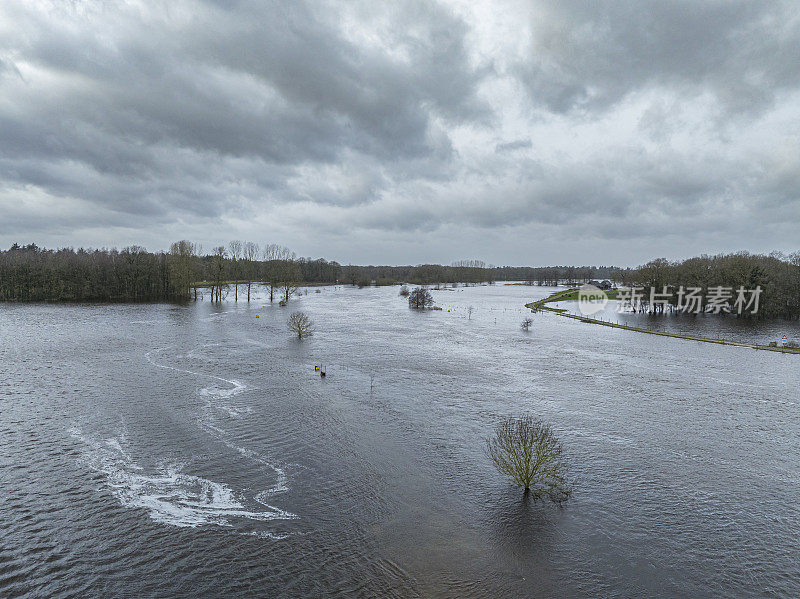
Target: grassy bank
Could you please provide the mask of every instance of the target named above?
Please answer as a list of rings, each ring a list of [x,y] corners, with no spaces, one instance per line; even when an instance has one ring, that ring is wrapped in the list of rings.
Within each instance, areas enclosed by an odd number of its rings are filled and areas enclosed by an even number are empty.
[[[585,316],[572,314],[563,308],[555,308],[546,304],[562,301],[574,301],[578,299],[578,289],[569,289],[553,294],[541,300],[526,304],[525,306],[533,310],[544,310],[556,313],[558,315],[588,323],[649,334],[717,344],[735,346],[775,352],[800,354],[800,348],[778,347],[746,343],[667,332],[609,322]],[[619,290],[610,290],[605,292],[610,299],[617,299]]]

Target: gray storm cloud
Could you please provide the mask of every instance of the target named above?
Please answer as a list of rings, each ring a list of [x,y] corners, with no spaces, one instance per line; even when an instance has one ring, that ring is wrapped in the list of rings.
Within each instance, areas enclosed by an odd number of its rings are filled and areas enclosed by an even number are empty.
[[[717,2],[510,2],[490,5],[421,1],[402,3],[204,2],[8,2],[0,4],[0,245],[32,241],[48,245],[115,245],[140,242],[156,250],[187,236],[206,244],[238,238],[287,243],[300,252],[348,262],[444,262],[476,254],[494,263],[598,262],[597,248],[604,249],[604,262],[633,263],[652,257],[731,250],[797,249],[800,177],[800,11],[795,3]]]

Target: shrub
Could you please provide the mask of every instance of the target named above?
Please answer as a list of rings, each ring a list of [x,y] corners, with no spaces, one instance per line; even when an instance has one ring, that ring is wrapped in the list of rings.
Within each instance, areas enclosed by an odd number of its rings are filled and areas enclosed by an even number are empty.
[[[414,309],[424,309],[433,305],[433,298],[429,291],[423,287],[417,287],[408,297],[409,306]]]
[[[525,496],[532,495],[534,499],[547,498],[556,503],[562,503],[572,496],[572,487],[566,478],[566,467],[562,459],[562,447],[549,425],[527,415],[520,418],[507,417],[497,425],[493,437],[487,440],[487,454],[501,473],[513,479],[519,486],[523,487]]]
[[[313,335],[313,323],[305,313],[297,311],[299,312],[293,312],[289,317],[287,324],[288,329],[297,335],[298,339],[302,339],[303,337]]]

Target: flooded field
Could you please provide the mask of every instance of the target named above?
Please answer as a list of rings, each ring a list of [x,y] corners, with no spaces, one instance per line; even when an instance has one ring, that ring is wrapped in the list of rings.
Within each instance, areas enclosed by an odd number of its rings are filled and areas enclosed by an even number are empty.
[[[552,288],[496,285],[432,291],[441,311],[411,312],[395,287],[358,289],[347,287],[310,288],[284,308],[269,303],[260,287],[254,301],[171,305],[0,305],[0,517],[0,593],[4,596],[213,596],[510,597],[547,596],[783,597],[800,595],[800,357],[654,336],[586,324],[552,314],[535,314],[530,333],[519,330],[525,303],[551,294]],[[529,502],[494,471],[484,452],[484,440],[500,417],[528,412],[551,422],[563,441],[576,482],[575,497],[563,508]],[[286,329],[288,313],[303,309],[316,324],[316,335],[299,343]],[[709,318],[691,325],[677,318],[661,319],[701,334],[745,334]],[[770,341],[788,324],[767,322],[746,332]]]
[[[618,300],[609,300],[602,310],[590,316],[613,323],[671,333],[691,335],[737,342],[767,345],[772,342],[782,345],[784,335],[787,341],[800,342],[800,321],[776,318],[758,321],[746,318],[739,318],[734,314],[683,314],[678,312],[661,314],[635,313]],[[580,314],[578,301],[552,303],[566,309],[571,313]]]

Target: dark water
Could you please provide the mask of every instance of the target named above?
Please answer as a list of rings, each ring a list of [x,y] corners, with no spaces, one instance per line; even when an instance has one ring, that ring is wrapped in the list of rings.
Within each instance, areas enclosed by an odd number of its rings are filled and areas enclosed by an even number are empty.
[[[393,288],[312,291],[293,302],[317,322],[318,334],[300,344],[284,331],[288,309],[265,305],[262,295],[248,305],[102,306],[0,305],[0,592],[1,596],[506,597],[551,596],[800,597],[800,357],[637,334],[537,313],[531,333],[520,331],[524,303],[553,291],[543,288],[497,286],[433,292],[443,312],[412,313]],[[574,498],[565,508],[529,503],[492,469],[483,454],[483,439],[499,417],[528,411],[551,422],[561,435],[578,482]],[[314,373],[314,364],[326,365],[326,380]]]
[[[696,314],[668,313],[660,314],[636,313],[625,310],[620,301],[610,300],[603,310],[591,315],[591,317],[630,326],[672,333],[692,335],[737,342],[767,345],[772,341],[782,346],[784,335],[787,341],[800,342],[800,324],[797,320],[775,319],[756,321],[746,318],[739,318],[734,314]],[[565,308],[572,313],[581,314],[578,301],[558,302],[558,307]]]

